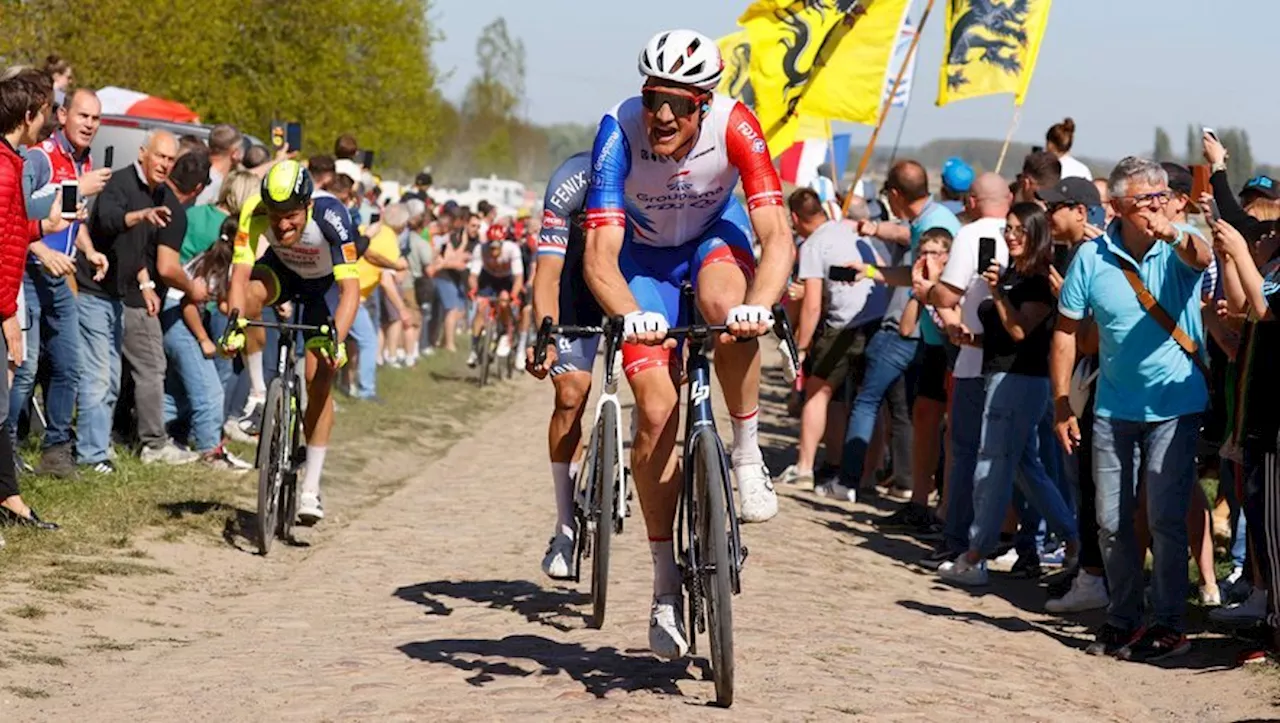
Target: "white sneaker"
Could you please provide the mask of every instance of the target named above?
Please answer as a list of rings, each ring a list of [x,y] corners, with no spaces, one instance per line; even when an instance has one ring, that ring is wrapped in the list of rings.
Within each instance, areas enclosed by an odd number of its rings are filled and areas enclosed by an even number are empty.
[[[478,363],[478,357],[476,352],[473,349],[469,354],[468,358],[466,363],[468,367],[475,367]]]
[[[141,461],[145,464],[152,464],[161,463],[171,465],[183,465],[192,463],[200,459],[201,455],[193,451],[181,449],[170,441],[159,447],[143,447],[140,455]]]
[[[1109,605],[1109,598],[1103,577],[1092,575],[1082,569],[1077,572],[1068,592],[1060,598],[1047,600],[1046,605],[1046,611],[1053,613],[1072,613],[1105,608]]]
[[[824,484],[818,485],[814,488],[814,492],[819,496],[845,502],[857,502],[857,492],[856,488],[847,487],[837,481],[832,481]]]
[[[228,419],[223,426],[224,433],[230,438],[238,442],[251,444],[257,442],[257,438],[246,433],[240,426],[238,419]]]
[[[299,522],[305,526],[311,526],[324,519],[324,514],[318,495],[302,494],[300,497],[299,509],[297,514]]]
[[[550,541],[542,563],[542,569],[547,576],[554,580],[569,580],[573,578],[571,562],[574,558],[575,550],[575,543],[573,539],[564,534],[556,534]]]
[[[741,507],[740,518],[744,523],[764,522],[776,516],[778,509],[778,501],[768,469],[763,463],[749,463],[733,469],[737,480]]]
[[[940,565],[938,569],[938,575],[944,581],[963,586],[983,586],[989,584],[986,560],[981,561],[975,564],[968,561],[966,556],[962,554],[953,561]]]
[[[1266,591],[1255,587],[1247,599],[1243,602],[1213,609],[1209,613],[1210,620],[1219,623],[1239,625],[1249,624],[1264,618],[1267,612],[1267,604],[1268,596]]]
[[[812,471],[804,472],[799,469],[797,465],[790,465],[784,471],[776,480],[776,484],[781,484],[792,485],[804,491],[812,491],[814,488],[814,475]]]
[[[658,596],[654,599],[651,610],[649,636],[649,643],[651,651],[660,658],[671,660],[682,658],[687,654],[689,648],[684,623],[682,594]]]
[[[505,359],[510,355],[512,347],[510,337],[504,335],[499,340],[496,353],[497,357]]]

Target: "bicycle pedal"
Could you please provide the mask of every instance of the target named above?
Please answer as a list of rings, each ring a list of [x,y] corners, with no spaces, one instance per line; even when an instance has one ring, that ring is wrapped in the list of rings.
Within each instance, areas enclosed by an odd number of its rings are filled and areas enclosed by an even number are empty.
[[[739,561],[739,566],[741,566],[746,560],[749,554],[749,549],[745,544],[740,546],[741,553]]]

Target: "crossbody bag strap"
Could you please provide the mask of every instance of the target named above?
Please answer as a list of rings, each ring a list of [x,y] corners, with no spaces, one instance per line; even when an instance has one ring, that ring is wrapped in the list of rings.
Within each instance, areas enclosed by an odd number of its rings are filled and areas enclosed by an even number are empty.
[[[1143,283],[1136,268],[1130,265],[1126,259],[1122,259],[1121,263],[1124,276],[1134,291],[1141,306],[1170,336],[1186,354],[1203,376],[1207,385],[1212,383],[1212,377],[1207,366],[1199,352],[1199,347],[1159,303]]]

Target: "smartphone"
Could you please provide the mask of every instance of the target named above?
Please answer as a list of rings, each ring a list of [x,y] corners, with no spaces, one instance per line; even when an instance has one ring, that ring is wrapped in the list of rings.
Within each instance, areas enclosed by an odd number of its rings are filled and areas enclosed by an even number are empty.
[[[103,168],[110,170],[112,168],[114,159],[114,146],[108,146],[105,150],[103,160]]]
[[[1193,202],[1197,203],[1202,195],[1212,193],[1210,178],[1211,178],[1211,168],[1206,164],[1197,164],[1190,166],[1193,181],[1190,198]]]
[[[361,166],[367,170],[371,170],[374,162],[374,151],[370,150],[361,151]]]
[[[74,180],[62,181],[61,188],[61,209],[60,214],[63,219],[75,219],[78,212],[79,203],[78,190],[78,181]]]
[[[1032,150],[1031,148],[1032,153],[1040,153],[1044,152],[1044,147],[1042,146],[1032,146]]]
[[[1209,199],[1205,205],[1205,213],[1211,223],[1215,223],[1222,218],[1217,204],[1214,199]]]
[[[1202,127],[1202,133],[1211,137],[1216,141],[1220,143],[1221,142],[1214,129],[1209,127]]]
[[[1106,209],[1100,205],[1098,206],[1091,206],[1087,207],[1087,222],[1091,225],[1099,229],[1105,230],[1106,224]]]
[[[978,275],[984,274],[996,260],[996,239],[993,237],[984,237],[979,239],[978,266]]]
[[[1053,267],[1057,270],[1059,274],[1065,277],[1068,266],[1070,251],[1070,247],[1065,244],[1054,244]]]
[[[856,282],[858,273],[856,269],[844,266],[830,266],[828,270],[828,279],[840,282]]]
[[[282,121],[272,120],[270,126],[270,141],[272,149],[277,152],[283,148],[286,140],[286,123]]]
[[[300,123],[295,122],[291,122],[286,125],[286,131],[285,138],[291,152],[300,151],[303,143],[302,136],[302,127]]]

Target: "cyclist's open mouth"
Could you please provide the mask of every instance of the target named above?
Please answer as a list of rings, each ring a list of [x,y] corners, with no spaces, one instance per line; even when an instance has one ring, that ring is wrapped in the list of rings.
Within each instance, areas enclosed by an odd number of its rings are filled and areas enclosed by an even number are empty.
[[[657,126],[653,127],[651,134],[652,140],[654,145],[665,144],[674,141],[678,134],[678,127],[674,124],[668,128]]]

